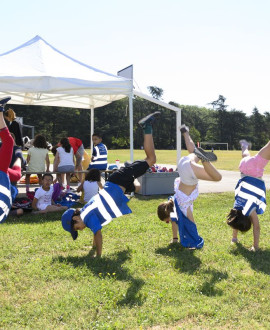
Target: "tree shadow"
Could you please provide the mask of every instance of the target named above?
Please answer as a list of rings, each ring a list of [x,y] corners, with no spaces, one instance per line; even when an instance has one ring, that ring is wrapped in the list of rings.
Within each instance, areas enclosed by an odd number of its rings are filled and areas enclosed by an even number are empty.
[[[175,262],[175,269],[178,269],[180,273],[186,273],[192,275],[196,273],[200,269],[201,265],[201,259],[194,255],[196,250],[192,249],[188,249],[183,247],[178,243],[169,245],[168,247],[160,248],[156,249],[156,253],[169,257],[174,258]],[[228,278],[227,272],[220,272],[213,269],[208,270],[200,270],[200,274],[204,274],[205,278],[209,278],[210,274],[210,279],[205,281],[199,289],[202,294],[208,296],[220,296],[224,293],[222,290],[215,288],[215,284],[224,279]]]
[[[92,258],[91,252],[87,255],[82,257],[72,256],[68,256],[66,257],[60,256],[53,258],[53,262],[60,262],[73,265],[73,267],[79,267],[86,266],[90,269],[93,274],[99,278],[104,278],[109,277],[114,273],[114,279],[126,282],[130,282],[130,285],[123,299],[120,300],[116,303],[121,306],[126,305],[132,306],[133,305],[137,305],[141,306],[143,304],[144,300],[140,293],[140,289],[141,289],[145,282],[141,279],[135,278],[130,274],[128,270],[124,268],[123,264],[131,258],[129,250],[118,251],[115,255],[109,257],[96,258]]]
[[[242,255],[250,264],[251,268],[257,271],[262,272],[268,275],[270,275],[270,250],[268,249],[264,250],[260,250],[256,252],[249,251],[248,249],[244,247],[241,243],[237,243],[236,245],[236,249],[230,252],[235,255]]]

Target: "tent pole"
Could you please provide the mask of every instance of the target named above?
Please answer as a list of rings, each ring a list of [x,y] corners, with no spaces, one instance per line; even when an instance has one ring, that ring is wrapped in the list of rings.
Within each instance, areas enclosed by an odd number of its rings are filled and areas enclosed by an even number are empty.
[[[181,133],[179,129],[179,128],[181,125],[181,109],[179,109],[176,113],[176,141],[177,157],[177,165],[181,157]]]
[[[90,141],[91,153],[92,155],[93,149],[92,135],[94,134],[94,107],[92,107],[90,111],[90,134],[91,132],[90,137]]]
[[[134,152],[133,147],[134,149],[133,132],[133,91],[129,96],[129,110],[130,128],[130,161],[133,162],[134,160]]]

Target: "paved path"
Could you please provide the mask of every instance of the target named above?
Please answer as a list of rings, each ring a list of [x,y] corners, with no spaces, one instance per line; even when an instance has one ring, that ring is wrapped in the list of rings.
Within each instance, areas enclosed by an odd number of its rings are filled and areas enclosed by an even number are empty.
[[[222,180],[219,182],[204,181],[202,180],[199,181],[199,189],[200,193],[208,193],[229,192],[233,192],[237,182],[239,180],[240,176],[239,172],[237,171],[233,171],[219,170],[222,175]],[[268,174],[269,175],[264,175],[264,180],[266,184],[266,189],[270,189],[270,175]],[[25,185],[20,185],[18,187],[19,189],[19,193],[25,193]],[[38,185],[31,185],[31,186],[30,190],[34,190],[34,188],[38,187]],[[173,167],[175,170],[175,166],[163,164],[168,168]],[[72,186],[74,185],[74,187],[78,185],[77,184],[72,184]]]

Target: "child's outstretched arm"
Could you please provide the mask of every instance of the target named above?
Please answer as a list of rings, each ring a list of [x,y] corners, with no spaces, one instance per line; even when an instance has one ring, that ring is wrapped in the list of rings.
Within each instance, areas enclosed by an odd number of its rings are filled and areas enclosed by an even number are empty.
[[[95,243],[96,249],[96,256],[99,257],[101,256],[102,252],[102,235],[101,230],[98,230],[94,236]]]
[[[47,169],[46,167],[46,172],[49,172],[50,170],[50,161],[48,153],[46,156],[46,163]]]
[[[177,243],[178,241],[178,226],[176,222],[174,221],[172,221],[172,234],[173,236],[172,243]]]
[[[38,210],[37,205],[38,199],[36,198],[34,198],[32,202],[32,208],[37,211]]]
[[[259,245],[260,231],[260,226],[258,216],[256,212],[257,211],[253,211],[250,216],[251,217],[251,221],[253,225],[253,245],[251,249],[253,251],[255,251],[259,249]]]

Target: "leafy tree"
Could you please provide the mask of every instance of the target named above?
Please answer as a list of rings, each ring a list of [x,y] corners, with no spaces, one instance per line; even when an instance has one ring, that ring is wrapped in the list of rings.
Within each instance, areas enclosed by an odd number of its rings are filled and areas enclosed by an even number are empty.
[[[164,92],[163,89],[155,86],[149,86],[147,87],[149,91],[153,98],[157,99],[161,99],[163,95]]]
[[[260,114],[258,109],[255,107],[252,112],[252,114],[250,118],[251,124],[252,139],[251,140],[256,150],[260,149],[261,148],[267,143],[268,138],[266,132],[266,128],[264,116]]]

